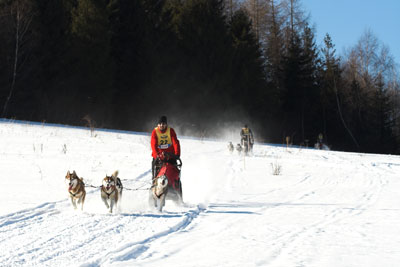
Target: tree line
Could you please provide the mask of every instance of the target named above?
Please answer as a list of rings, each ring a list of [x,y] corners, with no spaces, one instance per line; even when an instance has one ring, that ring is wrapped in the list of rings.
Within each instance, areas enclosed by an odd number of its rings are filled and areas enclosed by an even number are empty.
[[[314,28],[310,26],[308,17],[299,0],[236,1],[230,0],[0,0],[0,98],[2,117],[18,119],[139,131],[150,131],[160,115],[168,115],[182,133],[198,136],[214,136],[233,125],[250,124],[259,141],[282,143],[288,135],[294,144],[313,145],[319,133],[323,133],[326,143],[339,150],[384,153],[400,153],[400,110],[399,83],[396,65],[388,49],[369,31],[364,32],[357,43],[342,56],[336,54],[334,42],[327,32],[322,46],[316,45]]]

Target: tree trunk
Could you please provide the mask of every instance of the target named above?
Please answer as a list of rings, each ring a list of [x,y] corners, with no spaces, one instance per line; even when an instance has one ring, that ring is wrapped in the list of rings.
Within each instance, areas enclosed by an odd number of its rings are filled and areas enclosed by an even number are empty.
[[[29,5],[29,1],[23,2],[25,1],[17,0],[10,5],[10,15],[11,21],[15,19],[15,26],[14,24],[15,32],[14,59],[12,69],[12,80],[9,93],[3,108],[2,117],[5,117],[7,113],[7,108],[12,97],[16,87],[19,68],[21,68],[19,61],[21,50],[22,45],[25,41],[25,35],[29,29],[33,17],[32,10]]]

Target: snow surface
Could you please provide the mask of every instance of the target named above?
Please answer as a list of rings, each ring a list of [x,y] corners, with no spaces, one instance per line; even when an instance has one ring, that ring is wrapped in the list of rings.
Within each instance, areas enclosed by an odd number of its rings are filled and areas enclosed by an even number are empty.
[[[0,122],[0,168],[2,172],[0,183],[0,266],[261,266],[400,266],[400,156],[336,152],[255,144],[253,156],[244,158],[235,153],[231,155],[227,148],[228,141],[206,141],[180,137],[182,152],[182,176],[184,207],[176,206],[169,200],[161,214],[148,206],[148,190],[151,174],[150,137],[146,134],[95,130],[92,135],[88,129]],[[115,214],[109,214],[100,197],[99,185],[106,174],[111,175],[117,169],[125,187],[121,204]],[[75,170],[89,186],[83,212],[72,208],[67,191],[67,185],[64,178],[68,170]],[[273,168],[281,167],[280,175],[273,175]]]

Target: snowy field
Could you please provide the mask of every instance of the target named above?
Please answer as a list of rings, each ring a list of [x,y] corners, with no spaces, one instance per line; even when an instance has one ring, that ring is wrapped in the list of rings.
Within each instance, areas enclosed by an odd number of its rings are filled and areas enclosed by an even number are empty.
[[[179,207],[168,201],[162,213],[152,210],[148,204],[148,189],[151,178],[150,135],[95,130],[93,134],[86,129],[11,123],[2,121],[0,125],[0,168],[2,173],[0,181],[0,266],[247,266],[333,266],[374,266],[379,267],[400,266],[400,156],[350,153],[260,145],[255,145],[253,156],[244,158],[235,153],[231,155],[227,150],[228,141],[203,141],[180,137],[182,152],[182,178],[184,207]],[[109,214],[101,200],[98,186],[106,174],[110,175],[117,169],[125,187],[121,204],[115,214]],[[68,170],[75,170],[89,186],[83,212],[72,210],[64,178]],[[273,168],[281,167],[280,175],[273,175]]]

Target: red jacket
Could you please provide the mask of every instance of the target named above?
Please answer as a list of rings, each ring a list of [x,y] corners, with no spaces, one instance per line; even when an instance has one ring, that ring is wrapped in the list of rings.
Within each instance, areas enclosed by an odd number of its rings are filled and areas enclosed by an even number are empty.
[[[172,153],[178,156],[180,156],[180,144],[175,132],[173,128],[167,127],[167,129],[166,130],[162,132],[157,126],[152,132],[151,137],[151,138],[152,158],[156,158],[159,153],[163,152],[167,152]],[[169,146],[165,148],[161,148],[159,143],[158,140],[157,131],[159,131],[159,133],[164,134],[168,131],[169,128],[171,141],[172,144],[169,144]]]

